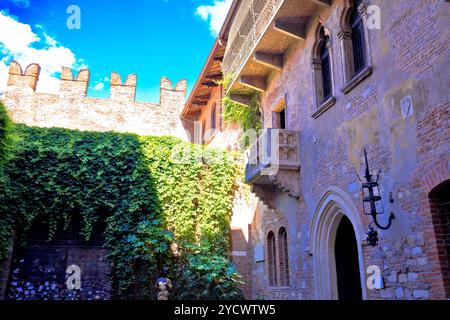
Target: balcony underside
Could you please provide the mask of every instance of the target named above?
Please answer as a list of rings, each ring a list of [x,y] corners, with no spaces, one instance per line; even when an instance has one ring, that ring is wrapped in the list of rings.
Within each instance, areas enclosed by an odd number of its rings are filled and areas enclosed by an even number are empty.
[[[274,177],[281,171],[279,170],[291,171],[293,175],[297,174],[300,168],[299,164],[294,164],[290,163],[290,164],[281,165],[281,163],[279,168],[271,168],[270,166],[256,165],[255,166],[251,165],[246,165],[245,178],[245,183],[252,185],[270,185],[274,184]]]
[[[303,42],[306,37],[306,33],[308,26],[321,11],[329,6],[329,1],[323,0],[283,0],[281,6],[278,11],[267,17],[265,22],[256,24],[252,28],[264,29],[259,38],[255,40],[253,36],[248,36],[240,48],[232,48],[225,53],[224,66],[225,72],[235,75],[232,82],[227,91],[242,94],[249,94],[255,91],[265,91],[265,83],[272,72],[279,72],[283,67],[284,56],[291,46],[299,41]]]

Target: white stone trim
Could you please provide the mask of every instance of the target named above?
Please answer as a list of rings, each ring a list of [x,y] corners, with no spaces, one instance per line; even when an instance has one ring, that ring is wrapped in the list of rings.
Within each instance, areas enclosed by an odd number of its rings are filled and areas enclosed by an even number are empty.
[[[309,236],[309,248],[312,252],[313,256],[314,273],[315,291],[316,299],[325,300],[334,300],[338,299],[336,268],[334,252],[335,241],[337,229],[343,216],[346,216],[351,222],[354,228],[357,242],[361,284],[363,299],[366,300],[365,279],[364,264],[362,252],[362,244],[365,238],[365,234],[363,224],[356,207],[350,196],[344,191],[338,188],[330,187],[324,194],[316,207],[312,221]]]

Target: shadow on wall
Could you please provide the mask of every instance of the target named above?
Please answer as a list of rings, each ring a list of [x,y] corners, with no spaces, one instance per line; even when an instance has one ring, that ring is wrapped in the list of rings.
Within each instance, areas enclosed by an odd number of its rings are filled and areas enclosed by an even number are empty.
[[[235,169],[232,163],[217,165],[204,162],[175,165],[170,161],[172,149],[179,145],[193,149],[191,161],[196,161],[203,152],[201,148],[172,137],[141,137],[130,134],[84,132],[55,128],[33,128],[17,125],[17,133],[21,136],[16,157],[5,166],[9,181],[0,191],[0,258],[6,258],[0,277],[0,295],[5,296],[6,282],[9,282],[6,299],[152,299],[156,297],[155,282],[163,266],[169,266],[169,277],[176,279],[181,271],[189,269],[191,260],[181,253],[188,254],[199,246],[218,257],[226,257],[229,233],[223,231],[229,228]],[[71,274],[66,274],[66,268],[74,263],[81,268],[81,291],[68,293],[63,286]],[[225,206],[206,207],[208,203],[199,199],[215,199]],[[193,277],[193,284],[202,289],[198,279]],[[232,289],[232,285],[225,283],[224,287]],[[12,234],[14,238],[14,249],[11,242]],[[200,230],[198,235],[191,230]],[[225,262],[221,266],[228,268]]]

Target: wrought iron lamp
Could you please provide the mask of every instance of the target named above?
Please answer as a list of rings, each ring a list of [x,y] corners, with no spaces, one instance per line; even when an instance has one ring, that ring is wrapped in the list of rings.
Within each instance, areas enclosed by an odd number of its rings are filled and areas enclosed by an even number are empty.
[[[395,217],[391,211],[387,225],[383,226],[379,224],[377,217],[385,212],[383,207],[382,200],[380,190],[380,186],[378,182],[379,178],[379,174],[375,176],[370,173],[366,149],[364,149],[366,168],[364,177],[366,181],[362,183],[361,189],[363,198],[363,204],[364,214],[372,216],[373,220],[373,224],[378,228],[382,230],[386,230],[390,228]],[[374,247],[378,244],[378,233],[372,225],[368,227],[369,229],[367,241]]]

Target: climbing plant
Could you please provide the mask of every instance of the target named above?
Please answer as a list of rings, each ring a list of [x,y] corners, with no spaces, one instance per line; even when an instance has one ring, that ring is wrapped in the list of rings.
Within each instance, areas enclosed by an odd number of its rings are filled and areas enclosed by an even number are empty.
[[[224,113],[224,118],[226,122],[233,123],[238,123],[243,130],[255,129],[258,133],[261,128],[262,130],[262,119],[260,109],[260,105],[257,93],[255,93],[251,98],[251,102],[249,106],[243,106],[232,101],[229,94],[225,95],[223,99]],[[228,87],[232,79],[232,75],[226,74],[221,82],[226,89]]]
[[[240,278],[227,258],[231,212],[237,167],[224,152],[186,143],[172,137],[142,137],[131,134],[84,132],[55,128],[32,128],[17,124],[15,132],[21,136],[14,158],[5,164],[5,172],[11,180],[0,192],[0,255],[5,256],[12,233],[26,241],[27,233],[34,224],[39,223],[46,226],[50,240],[61,230],[68,228],[76,212],[81,218],[82,226],[81,233],[87,241],[91,236],[93,227],[100,219],[106,219],[105,245],[108,249],[113,272],[111,276],[116,298],[128,298],[151,299],[155,297],[154,281],[161,267],[168,266],[175,283],[174,298],[234,298],[242,296],[237,286]],[[190,285],[198,288],[188,296],[182,295]],[[107,212],[107,218],[103,217],[99,212]]]
[[[8,176],[4,172],[4,167],[7,162],[10,161],[13,155],[13,148],[17,140],[17,136],[13,133],[13,124],[10,118],[4,105],[0,102],[0,203],[4,203],[6,201],[5,196],[5,189],[9,182]],[[4,217],[5,224],[0,224],[0,239],[4,239],[9,232],[8,225],[10,221],[10,215]],[[6,250],[5,246],[2,245],[0,255],[1,257],[1,252]]]
[[[13,124],[3,104],[0,101],[0,166],[6,162],[7,160],[11,158],[13,144],[14,146],[15,137],[13,133]]]

